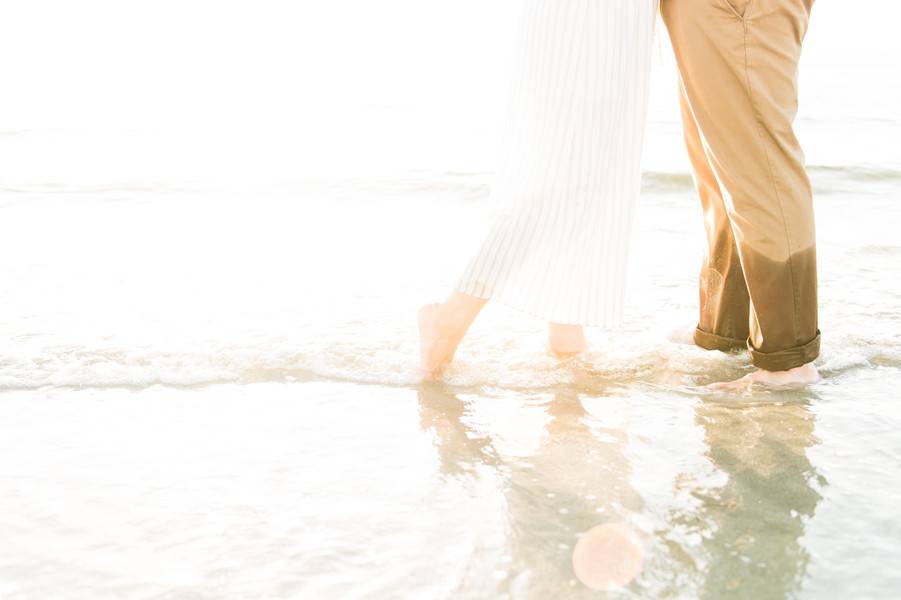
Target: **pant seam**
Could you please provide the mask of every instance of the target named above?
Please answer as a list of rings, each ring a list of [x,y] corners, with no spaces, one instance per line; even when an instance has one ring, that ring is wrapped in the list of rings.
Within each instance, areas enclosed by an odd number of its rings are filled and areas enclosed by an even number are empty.
[[[748,36],[750,24],[748,19],[742,19],[744,55],[744,66],[746,83],[749,99],[754,110],[762,149],[767,162],[767,166],[779,206],[785,232],[788,249],[788,257],[787,261],[791,282],[794,305],[794,322],[792,323],[795,340],[799,339],[799,326],[800,318],[798,292],[792,261],[792,239],[790,229],[778,180],[770,157],[770,153],[766,146],[766,141],[763,136],[764,124],[762,116],[752,88],[750,77],[749,43]]]

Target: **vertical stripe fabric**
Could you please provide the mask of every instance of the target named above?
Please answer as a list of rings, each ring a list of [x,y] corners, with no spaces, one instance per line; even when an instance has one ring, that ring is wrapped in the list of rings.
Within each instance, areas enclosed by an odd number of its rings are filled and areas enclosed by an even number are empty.
[[[648,101],[650,64],[658,0],[524,0],[516,68],[502,155],[492,194],[499,210],[496,222],[459,282],[458,291],[482,298],[491,298],[556,323],[612,327],[619,323],[623,310],[626,270],[634,213],[640,189],[640,161]]]

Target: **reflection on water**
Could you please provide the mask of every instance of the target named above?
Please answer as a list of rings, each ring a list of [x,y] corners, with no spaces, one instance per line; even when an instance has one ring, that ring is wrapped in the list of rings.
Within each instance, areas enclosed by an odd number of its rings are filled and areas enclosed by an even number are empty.
[[[571,565],[572,549],[580,534],[601,523],[629,521],[630,514],[641,509],[643,501],[629,484],[630,464],[624,453],[625,429],[608,427],[602,419],[594,419],[575,392],[566,392],[524,400],[521,409],[539,412],[530,421],[542,429],[536,437],[534,430],[528,437],[538,439],[527,454],[514,444],[500,449],[484,430],[479,429],[468,402],[439,384],[428,384],[418,390],[423,427],[431,430],[444,475],[454,477],[475,471],[476,464],[493,467],[501,484],[506,512],[506,547],[513,576],[498,583],[496,593],[522,597],[551,597],[563,587],[587,594],[590,590],[577,588]]]
[[[0,443],[0,594],[3,600],[160,598],[604,598],[894,599],[901,584],[894,566],[901,558],[896,511],[900,498],[896,475],[901,469],[896,376],[884,369],[800,393],[705,396],[642,384],[528,389],[453,387],[438,383],[410,388],[324,382],[236,385],[180,390],[158,386],[142,390],[21,391],[3,395]],[[585,533],[613,523],[634,531],[644,551],[643,569],[622,593],[592,592],[573,575],[572,554]]]
[[[675,522],[689,526],[693,523],[704,540],[701,568],[703,575],[700,596],[704,598],[738,597],[791,598],[800,590],[810,556],[802,541],[806,521],[812,517],[822,497],[818,491],[827,484],[807,458],[807,450],[818,442],[814,434],[814,420],[808,408],[808,400],[803,398],[785,402],[764,403],[747,406],[706,401],[696,406],[696,422],[704,431],[707,457],[717,472],[727,477],[720,485],[689,487],[686,491],[701,501],[697,514],[679,516]]]
[[[810,557],[803,541],[806,522],[814,515],[826,482],[807,458],[807,450],[818,443],[809,406],[814,394],[747,402],[708,396],[691,398],[695,426],[702,432],[704,460],[674,479],[671,507],[660,512],[650,507],[630,480],[636,467],[630,457],[630,399],[602,398],[569,391],[532,396],[518,401],[519,414],[532,413],[515,432],[536,442],[516,445],[478,416],[484,404],[505,400],[457,394],[442,384],[429,383],[418,390],[421,427],[430,433],[445,478],[476,478],[487,467],[498,482],[503,499],[508,576],[496,582],[495,595],[534,598],[561,597],[598,597],[575,579],[571,564],[571,552],[580,535],[601,523],[623,523],[639,531],[649,550],[646,568],[625,591],[635,597],[792,598],[800,591]],[[458,594],[489,593],[468,587],[463,577]]]
[[[807,457],[806,450],[817,442],[813,434],[813,420],[805,404],[788,404],[741,411],[699,411],[699,419],[704,421],[712,461],[730,475],[729,483],[705,505],[707,516],[718,524],[710,546],[716,552],[736,553],[740,560],[718,560],[715,554],[705,588],[706,596],[714,597],[723,589],[761,593],[762,586],[767,597],[789,597],[799,589],[810,556],[801,541],[806,520],[812,517],[822,497],[817,490],[827,483],[817,474]],[[740,507],[730,510],[722,507]]]

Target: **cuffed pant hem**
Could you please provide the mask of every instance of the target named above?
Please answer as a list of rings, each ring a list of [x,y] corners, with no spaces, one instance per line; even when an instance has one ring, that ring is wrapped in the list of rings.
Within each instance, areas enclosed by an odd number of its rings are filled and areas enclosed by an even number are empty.
[[[804,345],[770,353],[759,352],[748,344],[753,366],[768,371],[786,371],[809,363],[819,357],[821,333],[817,331],[816,338]]]
[[[747,349],[747,338],[741,338],[743,339],[724,337],[696,328],[694,335],[694,341],[696,345],[708,350],[718,350],[726,352]]]

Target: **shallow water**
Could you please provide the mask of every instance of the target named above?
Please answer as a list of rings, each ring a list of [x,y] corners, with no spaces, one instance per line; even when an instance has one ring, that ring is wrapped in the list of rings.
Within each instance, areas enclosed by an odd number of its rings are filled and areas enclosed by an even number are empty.
[[[141,598],[598,597],[575,580],[569,561],[579,535],[602,523],[625,523],[640,537],[645,559],[641,573],[618,598],[894,598],[901,583],[901,530],[893,517],[901,496],[901,412],[896,407],[901,375],[901,247],[895,229],[901,213],[890,188],[875,184],[860,194],[827,193],[818,198],[825,381],[805,391],[705,394],[699,385],[747,372],[747,357],[704,352],[690,344],[701,233],[698,209],[685,186],[646,192],[642,206],[628,320],[618,332],[591,332],[593,348],[584,359],[560,362],[545,355],[541,323],[497,305],[486,310],[441,383],[417,383],[414,308],[445,289],[486,217],[484,175],[436,175],[431,185],[462,180],[472,199],[457,190],[424,198],[413,175],[407,189],[315,189],[325,200],[297,205],[292,191],[256,192],[251,203],[239,190],[35,190],[4,193],[2,230],[3,307],[0,365],[0,597]],[[329,256],[322,264],[297,257]]]
[[[833,379],[806,392],[735,398],[676,391],[661,385],[617,385],[521,391],[458,388],[442,384],[411,388],[325,382],[222,385],[187,391],[155,386],[141,390],[23,391],[4,394],[0,461],[5,483],[0,531],[6,551],[0,557],[0,591],[4,598],[138,598],[599,597],[576,582],[568,563],[578,535],[599,523],[626,523],[641,537],[646,559],[640,576],[618,597],[653,598],[894,598],[901,559],[895,513],[901,494],[891,480],[899,467],[896,369],[880,369]]]
[[[711,394],[702,385],[748,372],[747,356],[704,352],[691,344],[703,230],[681,142],[665,45],[656,71],[626,323],[614,332],[590,331],[592,350],[579,360],[558,361],[545,354],[542,322],[490,304],[439,383],[418,381],[414,314],[420,304],[446,295],[490,221],[489,192],[509,2],[438,3],[337,1],[252,13],[225,7],[214,24],[197,4],[162,4],[142,21],[104,6],[104,20],[57,13],[55,36],[76,36],[66,57],[37,46],[24,26],[5,29],[0,43],[30,50],[28,65],[3,64],[0,79],[16,93],[0,100],[0,599],[133,598],[604,598],[575,579],[570,559],[578,537],[599,524],[624,523],[642,540],[644,568],[616,598],[892,598],[901,590],[901,530],[895,517],[901,498],[901,409],[901,203],[899,37],[892,34],[899,8],[869,0],[850,6],[818,2],[802,75],[801,133],[817,195],[823,382],[804,391]],[[850,32],[850,20],[877,9],[885,18]],[[167,33],[167,47],[148,55],[150,31]],[[33,99],[53,99],[68,85],[65,105]],[[234,30],[257,43],[234,45]],[[202,53],[192,35],[209,32]]]

